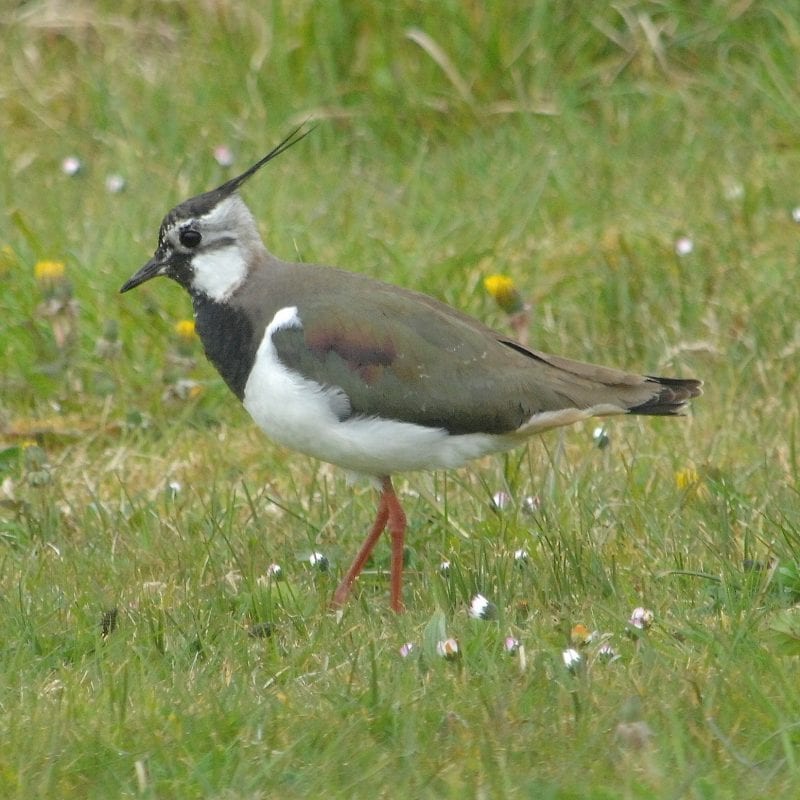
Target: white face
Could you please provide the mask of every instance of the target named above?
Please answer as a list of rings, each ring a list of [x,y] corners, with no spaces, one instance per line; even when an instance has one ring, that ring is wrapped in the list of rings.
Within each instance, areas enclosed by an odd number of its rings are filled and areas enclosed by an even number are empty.
[[[247,274],[247,265],[237,244],[231,244],[206,253],[198,253],[193,260],[194,274],[192,281],[192,287],[199,292],[218,302],[227,300],[244,280]]]
[[[225,302],[247,277],[250,251],[259,240],[252,215],[237,194],[224,199],[208,213],[198,218],[178,221],[164,234],[174,252],[190,259],[191,269],[188,281],[190,289],[218,302]]]

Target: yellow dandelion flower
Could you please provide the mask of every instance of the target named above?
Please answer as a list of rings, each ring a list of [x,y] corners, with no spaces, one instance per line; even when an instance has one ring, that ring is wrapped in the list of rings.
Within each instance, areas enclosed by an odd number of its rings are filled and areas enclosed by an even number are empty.
[[[177,322],[174,326],[174,331],[180,339],[186,342],[192,341],[196,337],[195,322],[192,320],[185,319]]]
[[[65,272],[65,265],[63,261],[41,260],[34,265],[34,275],[37,282],[44,283],[54,283],[64,278]]]
[[[707,499],[710,495],[710,491],[708,486],[703,479],[698,470],[693,467],[688,467],[678,470],[675,474],[675,480],[677,488],[687,494],[691,494],[700,499]]]
[[[688,490],[696,487],[701,483],[698,471],[692,467],[687,467],[679,470],[675,473],[675,479],[676,485],[679,490]]]
[[[505,275],[499,274],[493,274],[484,278],[483,284],[485,289],[492,297],[501,309],[508,314],[514,314],[524,310],[524,303],[511,278]]]

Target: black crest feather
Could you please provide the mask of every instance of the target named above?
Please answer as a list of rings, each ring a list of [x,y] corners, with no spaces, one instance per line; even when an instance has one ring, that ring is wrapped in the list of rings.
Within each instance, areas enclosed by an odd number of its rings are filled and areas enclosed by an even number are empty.
[[[314,130],[315,126],[302,130],[306,125],[305,121],[294,130],[266,155],[242,173],[216,188],[191,198],[176,206],[165,221],[168,225],[175,219],[182,219],[201,216],[211,210],[222,200],[235,192],[264,165],[277,157],[291,147],[299,142]]]

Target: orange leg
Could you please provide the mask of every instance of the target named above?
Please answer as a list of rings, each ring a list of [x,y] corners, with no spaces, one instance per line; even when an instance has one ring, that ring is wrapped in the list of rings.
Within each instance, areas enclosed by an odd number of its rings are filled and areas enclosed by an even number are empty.
[[[388,524],[392,543],[390,601],[392,609],[399,613],[403,611],[403,605],[401,597],[402,585],[403,554],[404,536],[406,525],[406,518],[392,485],[391,480],[388,476],[382,479],[382,487],[376,519],[368,535],[342,581],[334,592],[332,603],[333,607],[340,607],[346,602],[353,584],[363,568],[381,534]]]
[[[383,497],[388,508],[388,527],[391,538],[391,564],[390,603],[392,610],[401,614],[404,610],[402,598],[402,591],[404,536],[406,527],[406,517],[404,512],[390,482],[388,482],[388,490],[385,483]]]
[[[347,601],[352,585],[362,570],[373,549],[385,527],[389,516],[389,510],[383,491],[379,503],[377,516],[372,528],[346,574],[335,591],[331,602],[334,607],[340,607]]]

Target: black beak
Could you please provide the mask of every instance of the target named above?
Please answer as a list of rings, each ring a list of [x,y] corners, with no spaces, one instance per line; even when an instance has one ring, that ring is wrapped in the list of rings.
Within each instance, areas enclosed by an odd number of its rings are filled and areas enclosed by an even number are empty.
[[[161,274],[167,265],[156,257],[153,257],[126,282],[120,289],[120,293],[124,293]]]

